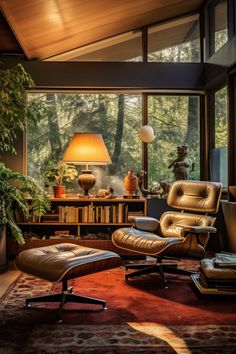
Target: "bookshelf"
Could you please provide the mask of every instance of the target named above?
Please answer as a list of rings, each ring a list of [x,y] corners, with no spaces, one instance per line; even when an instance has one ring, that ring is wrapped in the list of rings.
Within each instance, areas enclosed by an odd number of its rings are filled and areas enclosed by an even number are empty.
[[[50,212],[46,214],[39,220],[32,214],[27,222],[24,218],[16,212],[16,220],[18,225],[22,230],[26,237],[26,241],[25,246],[11,245],[10,254],[17,253],[23,249],[58,243],[59,242],[72,242],[86,246],[91,247],[111,250],[120,253],[127,254],[127,251],[122,251],[113,245],[111,239],[111,235],[114,230],[121,227],[127,227],[131,226],[131,222],[130,218],[133,216],[145,216],[147,211],[146,198],[116,198],[112,199],[100,198],[83,198],[70,197],[66,198],[51,198],[51,208]]]

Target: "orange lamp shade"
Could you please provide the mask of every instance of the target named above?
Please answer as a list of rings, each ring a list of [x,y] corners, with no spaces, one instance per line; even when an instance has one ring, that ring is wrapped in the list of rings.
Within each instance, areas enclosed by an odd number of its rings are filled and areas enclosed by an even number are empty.
[[[75,164],[98,165],[102,165],[111,164],[111,160],[107,149],[104,142],[103,138],[101,134],[85,133],[75,133],[67,149],[63,158],[64,162]]]

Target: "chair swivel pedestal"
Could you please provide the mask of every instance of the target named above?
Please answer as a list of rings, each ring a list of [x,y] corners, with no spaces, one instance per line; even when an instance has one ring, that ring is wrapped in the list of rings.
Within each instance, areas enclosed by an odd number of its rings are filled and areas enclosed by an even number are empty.
[[[164,263],[157,260],[158,261],[154,264],[127,264],[125,267],[126,271],[130,269],[134,269],[137,270],[131,273],[126,273],[125,275],[125,279],[127,282],[130,278],[134,278],[138,276],[152,274],[157,272],[160,276],[164,287],[166,288],[168,287],[168,283],[166,277],[165,278],[165,273],[172,274],[177,274],[186,276],[190,276],[196,273],[194,272],[183,269],[178,268],[178,265],[173,263]]]
[[[26,304],[27,308],[31,303],[48,302],[58,302],[59,306],[57,314],[57,321],[62,322],[61,317],[64,304],[69,302],[101,305],[102,309],[106,309],[106,301],[95,298],[82,296],[72,293],[73,289],[68,287],[68,280],[90,274],[117,267],[121,265],[121,260],[119,256],[112,252],[84,247],[69,243],[63,243],[55,245],[31,249],[23,251],[16,257],[15,262],[17,268],[24,272],[52,282],[62,282],[62,289],[61,293],[52,294],[48,294],[36,297],[26,299]]]

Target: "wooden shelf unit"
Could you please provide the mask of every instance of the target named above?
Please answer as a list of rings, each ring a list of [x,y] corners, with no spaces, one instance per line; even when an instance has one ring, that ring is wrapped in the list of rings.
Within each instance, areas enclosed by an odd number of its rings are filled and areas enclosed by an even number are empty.
[[[36,235],[40,238],[34,239],[26,239],[26,243],[24,246],[10,245],[10,253],[18,253],[23,249],[58,243],[59,242],[71,242],[89,247],[108,249],[116,252],[120,254],[126,254],[129,252],[118,249],[113,245],[110,239],[111,233],[116,229],[122,227],[131,227],[130,216],[146,216],[147,210],[146,198],[115,198],[111,199],[101,198],[69,198],[51,198],[51,208],[50,213],[44,215],[39,223],[36,221],[33,215],[28,222],[18,219],[17,223],[25,234],[31,233]],[[50,238],[57,231],[65,231],[69,231],[69,236],[62,239]],[[97,239],[93,239],[94,235],[98,235]]]

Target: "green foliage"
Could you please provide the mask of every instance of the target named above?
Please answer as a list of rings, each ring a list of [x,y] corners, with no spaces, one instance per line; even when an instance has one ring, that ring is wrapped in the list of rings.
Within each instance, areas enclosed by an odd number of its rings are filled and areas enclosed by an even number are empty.
[[[215,146],[216,148],[220,147],[227,146],[228,142],[228,138],[227,117],[227,88],[225,87],[220,90],[216,92],[215,97]]]
[[[26,198],[26,194],[27,195],[32,198],[32,213],[40,218],[50,207],[50,202],[46,194],[37,181],[30,177],[17,172],[13,172],[13,171],[5,167],[4,163],[0,163],[0,224],[9,226],[13,236],[19,244],[24,244],[24,238],[21,229],[16,225],[15,220],[15,210],[17,209],[22,211],[26,219],[28,218],[29,214],[29,204]]]
[[[48,169],[46,171],[45,176],[48,181],[51,182],[55,183],[55,185],[61,186],[63,182],[63,178],[64,179],[68,182],[70,182],[74,180],[78,175],[78,171],[72,166],[62,161],[60,161],[56,163],[52,161],[49,161],[48,165]]]
[[[34,84],[31,78],[20,63],[14,67],[9,69],[0,69],[0,132],[1,130],[0,139],[0,151],[9,151],[12,153],[16,153],[13,143],[16,137],[17,130],[23,130],[26,125],[27,119],[31,119],[34,117],[34,113],[28,112],[27,108],[26,93],[26,87],[30,87]]]

